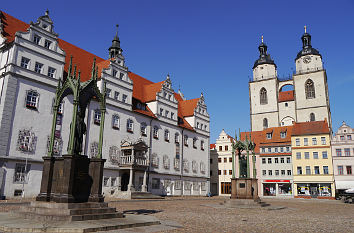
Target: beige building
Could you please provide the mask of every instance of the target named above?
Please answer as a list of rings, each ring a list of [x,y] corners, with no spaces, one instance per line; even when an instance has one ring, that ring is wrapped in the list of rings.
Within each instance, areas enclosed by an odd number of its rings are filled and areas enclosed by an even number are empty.
[[[331,117],[328,91],[326,70],[324,69],[321,54],[311,46],[311,35],[307,33],[305,27],[305,32],[301,38],[303,44],[302,49],[297,55],[295,59],[296,69],[292,77],[280,79],[277,74],[277,67],[274,61],[267,52],[267,47],[262,38],[262,43],[258,46],[260,54],[253,67],[253,79],[249,83],[250,107],[251,131],[260,131],[266,128],[271,127],[287,126],[291,125],[295,122],[317,121],[327,119],[331,129]]]
[[[294,176],[294,197],[311,198],[325,198],[332,199],[335,195],[335,191],[333,171],[332,160],[332,155],[330,145],[330,130],[327,121],[315,121],[311,122],[295,123],[293,127],[291,140],[292,148],[292,157]]]
[[[347,125],[344,121],[341,126],[332,138],[331,142],[333,162],[335,183],[336,185],[336,192],[340,193],[349,188],[354,188],[354,175],[353,171],[354,167],[354,129]]]

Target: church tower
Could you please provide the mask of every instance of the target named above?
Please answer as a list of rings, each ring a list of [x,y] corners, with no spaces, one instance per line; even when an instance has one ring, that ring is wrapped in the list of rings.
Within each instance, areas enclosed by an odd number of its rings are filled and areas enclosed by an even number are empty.
[[[277,69],[276,65],[267,52],[267,45],[264,43],[262,35],[262,41],[258,48],[260,53],[259,57],[255,62],[253,68],[253,80],[250,80],[249,84],[250,106],[251,130],[254,131],[259,131],[269,127],[275,127],[279,126],[277,96],[278,91],[277,90],[278,83],[277,82]]]
[[[327,77],[325,69],[323,68],[322,57],[318,50],[314,49],[311,44],[311,35],[307,31],[305,25],[305,31],[301,38],[302,42],[302,50],[297,55],[295,60],[296,66],[296,72],[293,76],[294,89],[295,93],[295,101],[297,122],[318,121],[327,119],[330,129],[331,127],[331,117],[329,99]]]

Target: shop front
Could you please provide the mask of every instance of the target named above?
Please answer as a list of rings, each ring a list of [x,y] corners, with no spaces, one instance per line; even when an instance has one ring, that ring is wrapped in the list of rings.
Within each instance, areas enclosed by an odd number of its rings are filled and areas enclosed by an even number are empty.
[[[293,195],[292,188],[292,184],[291,180],[264,180],[262,184],[263,186],[263,196],[291,196]]]
[[[332,196],[332,185],[334,184],[328,183],[298,183],[297,185],[296,183],[297,191],[297,196],[295,197],[306,198],[325,198],[323,199],[331,198]]]

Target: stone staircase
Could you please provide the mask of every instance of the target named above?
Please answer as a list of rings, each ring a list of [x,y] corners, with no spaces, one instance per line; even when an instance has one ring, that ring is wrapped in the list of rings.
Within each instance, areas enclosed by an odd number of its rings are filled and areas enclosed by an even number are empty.
[[[26,219],[30,219],[46,221],[75,221],[96,220],[101,219],[120,218],[124,217],[123,213],[116,212],[116,209],[108,207],[108,203],[103,202],[101,203],[97,202],[77,203],[63,203],[45,202],[33,201],[30,205],[26,206],[22,206],[19,211],[15,212],[16,215]]]

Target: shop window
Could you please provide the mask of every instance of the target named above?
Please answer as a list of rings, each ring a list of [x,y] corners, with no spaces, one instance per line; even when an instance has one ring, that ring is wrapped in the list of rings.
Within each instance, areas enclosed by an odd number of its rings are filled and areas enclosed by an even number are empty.
[[[331,196],[331,184],[321,184],[320,183],[318,192],[319,196]]]
[[[231,182],[221,182],[221,194],[231,194]]]
[[[299,184],[298,183],[297,188],[298,195],[304,195],[309,196],[310,194],[309,188],[307,184]]]
[[[266,196],[275,196],[276,194],[276,184],[274,183],[263,183],[263,195]]]
[[[291,195],[292,193],[292,188],[291,183],[279,183],[278,186],[278,193],[282,195]]]

